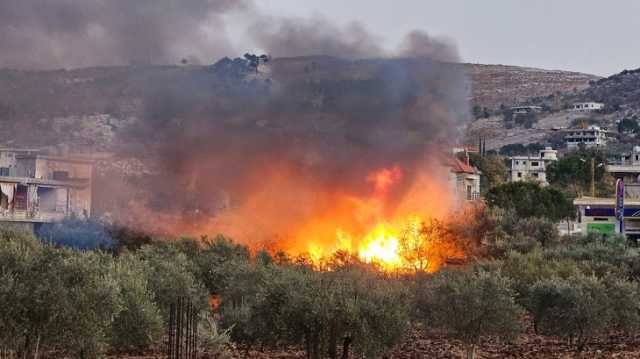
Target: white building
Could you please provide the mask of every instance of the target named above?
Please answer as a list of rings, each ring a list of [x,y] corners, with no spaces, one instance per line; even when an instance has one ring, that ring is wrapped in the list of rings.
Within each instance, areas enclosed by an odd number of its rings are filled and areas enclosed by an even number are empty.
[[[581,145],[587,148],[601,147],[606,146],[607,140],[607,130],[595,125],[591,125],[586,128],[574,129],[566,129],[564,139],[569,150],[573,150],[578,148]]]
[[[548,185],[546,173],[546,169],[549,164],[557,160],[557,151],[552,149],[551,147],[546,147],[545,149],[540,150],[538,154],[530,156],[517,156],[509,157],[510,162],[509,173],[509,181],[514,182],[528,180],[537,182],[544,186]]]
[[[604,109],[605,106],[604,103],[594,102],[583,102],[581,103],[574,103],[572,109],[573,111],[582,112],[588,112],[600,110]]]

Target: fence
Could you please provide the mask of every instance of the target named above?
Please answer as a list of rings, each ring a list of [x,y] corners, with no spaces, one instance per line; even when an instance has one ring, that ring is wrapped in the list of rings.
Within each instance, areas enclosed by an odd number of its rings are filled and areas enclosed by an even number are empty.
[[[170,314],[167,339],[167,345],[166,352],[168,359],[195,359],[197,356],[198,322],[198,313],[195,307],[190,300],[180,297],[170,308]]]

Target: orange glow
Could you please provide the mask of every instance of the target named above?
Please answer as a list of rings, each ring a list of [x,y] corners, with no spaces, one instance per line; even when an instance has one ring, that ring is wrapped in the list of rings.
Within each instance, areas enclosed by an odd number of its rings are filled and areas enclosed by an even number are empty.
[[[335,186],[324,178],[309,176],[298,167],[286,162],[265,162],[251,172],[251,176],[242,179],[242,198],[230,198],[229,204],[214,216],[192,222],[165,217],[152,216],[155,228],[166,223],[166,232],[177,235],[188,234],[196,236],[206,233],[212,236],[220,233],[253,249],[270,248],[274,251],[282,250],[291,256],[305,256],[320,268],[330,268],[326,265],[337,252],[346,253],[364,262],[374,264],[383,270],[397,272],[436,271],[447,258],[464,256],[441,226],[457,205],[450,190],[449,170],[433,159],[426,158],[421,162],[409,166],[394,165],[362,173],[357,177],[352,174],[345,175],[344,182]]]

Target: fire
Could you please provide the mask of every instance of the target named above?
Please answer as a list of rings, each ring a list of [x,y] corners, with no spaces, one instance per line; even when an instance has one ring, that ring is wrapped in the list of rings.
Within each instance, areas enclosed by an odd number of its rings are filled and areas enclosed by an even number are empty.
[[[439,248],[444,236],[441,230],[435,229],[437,222],[432,222],[446,213],[449,199],[440,192],[433,191],[429,186],[433,186],[433,181],[429,179],[425,183],[418,180],[415,188],[410,189],[401,200],[390,198],[391,189],[403,179],[404,173],[399,166],[374,171],[366,177],[366,182],[372,186],[370,196],[366,198],[351,199],[352,207],[346,206],[347,213],[339,206],[325,219],[305,228],[308,230],[299,237],[307,238],[309,258],[318,265],[337,252],[348,253],[364,262],[374,264],[384,271],[393,271],[436,270],[441,259],[429,258],[435,253],[442,252]],[[326,238],[318,237],[318,233],[326,233],[326,227],[331,228],[331,222],[335,222],[333,243],[327,244]],[[436,203],[446,208],[438,213],[425,205],[430,198],[437,199]],[[357,219],[358,225],[354,225],[352,220],[345,223],[335,218],[349,217],[349,213]],[[398,203],[393,207],[389,204],[395,201]],[[342,223],[351,229],[341,227]]]
[[[402,261],[399,252],[399,243],[398,234],[390,227],[386,223],[381,223],[369,234],[365,237],[362,244],[359,248],[358,255],[361,260],[372,263],[378,263],[386,269],[395,269],[400,267]]]

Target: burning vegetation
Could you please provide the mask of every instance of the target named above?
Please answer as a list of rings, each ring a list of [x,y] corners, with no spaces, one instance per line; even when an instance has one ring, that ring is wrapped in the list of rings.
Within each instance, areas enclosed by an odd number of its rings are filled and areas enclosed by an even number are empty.
[[[127,143],[121,155],[151,157],[155,164],[153,172],[108,191],[111,201],[118,194],[120,213],[127,215],[115,219],[151,232],[194,236],[223,234],[255,249],[269,248],[297,255],[307,254],[319,266],[323,258],[337,252],[344,252],[388,270],[436,269],[442,259],[435,260],[430,264],[416,263],[407,252],[441,242],[441,231],[430,228],[434,222],[443,223],[459,205],[450,189],[449,168],[444,166],[441,156],[448,151],[466,117],[465,77],[454,68],[429,59],[341,60],[333,58],[312,57],[304,59],[275,59],[262,66],[257,76],[245,60],[226,60],[171,83],[159,84],[157,94],[148,98],[146,116],[122,134]]]

